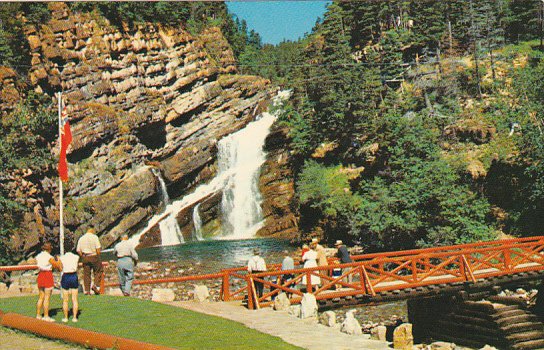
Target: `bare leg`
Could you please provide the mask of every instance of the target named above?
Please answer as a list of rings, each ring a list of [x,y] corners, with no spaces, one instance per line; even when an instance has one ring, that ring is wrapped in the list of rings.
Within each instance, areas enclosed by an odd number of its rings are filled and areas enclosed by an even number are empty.
[[[62,289],[63,301],[63,307],[64,319],[66,319],[68,318],[69,310],[69,302],[68,300],[70,291],[65,289]]]
[[[72,308],[73,320],[77,320],[78,316],[79,307],[78,304],[78,290],[76,289],[71,289],[72,299]]]
[[[45,291],[44,289],[45,295],[45,296],[43,304],[44,314],[44,318],[47,317],[49,317],[49,309],[50,299],[52,291],[52,289],[46,289]]]
[[[36,316],[37,318],[41,317],[41,312],[44,300],[45,293],[43,288],[40,288],[39,291],[39,297],[37,302],[36,311]]]

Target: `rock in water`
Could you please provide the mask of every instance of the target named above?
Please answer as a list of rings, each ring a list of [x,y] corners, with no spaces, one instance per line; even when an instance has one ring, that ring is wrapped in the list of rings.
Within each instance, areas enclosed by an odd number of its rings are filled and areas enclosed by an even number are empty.
[[[203,302],[208,300],[210,296],[209,291],[207,286],[203,285],[195,285],[194,292],[193,291],[195,301]]]
[[[300,318],[301,312],[301,306],[299,305],[291,305],[288,310],[289,315],[296,316],[294,317]]]
[[[336,324],[336,316],[335,312],[331,311],[326,311],[320,315],[319,320],[320,323],[329,327],[334,327]]]
[[[285,293],[282,292],[275,298],[274,303],[274,307],[273,305],[274,310],[280,311],[281,310],[288,310],[290,306],[290,301]]]
[[[314,295],[309,293],[305,293],[301,301],[301,309],[300,318],[304,319],[312,317],[317,317],[318,306],[317,305],[316,299]]]
[[[394,349],[411,350],[413,346],[412,324],[408,323],[404,323],[395,328],[393,335]]]
[[[174,301],[175,298],[175,294],[173,290],[169,288],[156,288],[152,289],[152,301],[159,302],[170,302]]]
[[[379,326],[372,328],[371,333],[371,339],[382,341],[386,341],[386,339],[387,327],[382,325],[380,326]]]
[[[361,335],[362,333],[362,329],[359,323],[355,318],[354,316],[355,310],[351,310],[346,313],[346,317],[344,321],[341,326],[341,331],[348,334],[353,335]]]

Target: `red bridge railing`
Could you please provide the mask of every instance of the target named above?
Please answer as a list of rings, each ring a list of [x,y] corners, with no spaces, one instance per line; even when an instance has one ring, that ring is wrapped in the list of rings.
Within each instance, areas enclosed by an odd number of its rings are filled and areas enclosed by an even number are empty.
[[[272,271],[246,275],[248,295],[248,304],[250,308],[257,308],[271,304],[271,298],[281,291],[292,294],[292,302],[301,301],[302,291],[293,287],[304,279],[306,283],[303,287],[306,291],[315,295],[317,300],[359,295],[375,295],[381,292],[441,284],[451,284],[461,282],[475,282],[483,279],[531,271],[544,271],[544,236],[474,243],[469,244],[403,251],[371,254],[355,256],[353,263],[284,271]],[[260,297],[256,296],[253,286],[256,281],[262,283],[271,290]],[[295,278],[282,284],[277,282],[282,274],[293,274]],[[343,272],[340,276],[332,277],[332,270],[341,267]],[[317,285],[312,284],[312,276],[320,278],[321,283]]]
[[[38,270],[38,266],[36,265],[14,265],[12,266],[0,266],[0,272],[8,272],[23,271],[27,271]],[[105,286],[105,268],[110,264],[106,262],[102,262],[103,271],[102,273],[100,285],[100,294],[104,294]],[[82,265],[80,262],[79,266],[81,267]]]
[[[273,298],[281,292],[289,294],[292,304],[300,301],[304,292],[313,293],[318,300],[360,295],[374,295],[383,292],[434,285],[452,284],[462,282],[474,282],[488,278],[532,271],[544,271],[544,236],[532,237],[411,250],[368,254],[352,256],[354,263],[338,264],[336,259],[329,259],[329,266],[281,270],[281,264],[269,265],[269,271],[250,275],[245,267],[225,269],[213,274],[141,280],[135,280],[134,285],[170,283],[217,279],[221,280],[221,299],[227,301],[247,299],[248,307],[253,309],[270,305]],[[29,265],[0,267],[0,271],[18,271],[38,268]],[[268,291],[258,298],[255,290],[255,282],[263,283]],[[293,274],[293,279],[282,283],[280,278],[285,274]],[[116,283],[104,284],[104,277],[100,288],[115,287]],[[321,283],[312,285],[312,276],[320,278]],[[343,269],[339,276],[334,275],[333,270]]]

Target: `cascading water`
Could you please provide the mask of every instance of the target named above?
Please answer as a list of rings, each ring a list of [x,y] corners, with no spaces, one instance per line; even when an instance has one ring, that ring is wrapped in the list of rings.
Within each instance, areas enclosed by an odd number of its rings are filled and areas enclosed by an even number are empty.
[[[168,205],[162,213],[154,216],[148,223],[147,227],[130,239],[137,245],[141,236],[158,223],[161,230],[162,245],[173,245],[183,243],[183,238],[176,220],[178,213],[184,209],[219,191],[223,191],[222,207],[223,227],[223,239],[236,239],[251,238],[263,224],[261,208],[261,197],[258,187],[260,168],[264,162],[266,154],[263,150],[265,140],[271,126],[276,119],[276,115],[265,112],[256,120],[248,124],[245,128],[225,137],[218,142],[218,174],[209,183],[198,186],[195,191],[179,200],[174,201]],[[281,91],[274,100],[275,105],[280,101],[287,99],[290,95],[290,91]],[[195,220],[194,213],[198,213],[197,204],[193,212],[193,220]]]
[[[160,184],[162,197],[165,204],[167,206],[170,201],[170,199],[168,194],[166,185],[164,180],[161,174],[160,170],[156,169],[157,168],[153,168],[151,169],[153,173],[157,178]]]
[[[198,241],[202,241],[203,240],[202,231],[202,222],[199,211],[200,205],[200,203],[194,207],[193,212],[193,227],[194,225],[193,234],[193,239]]]
[[[184,239],[178,224],[176,216],[172,213],[164,219],[159,222],[159,226],[161,234],[161,241],[163,246],[167,246],[180,244],[185,243]]]
[[[225,137],[218,143],[218,155],[219,171],[224,172],[231,170],[232,175],[228,178],[224,188],[221,206],[222,212],[223,237],[233,239],[251,238],[262,225],[263,221],[261,206],[261,196],[258,185],[260,169],[265,160],[266,155],[263,149],[264,143],[270,127],[276,118],[273,114],[263,113],[260,119],[234,134]]]

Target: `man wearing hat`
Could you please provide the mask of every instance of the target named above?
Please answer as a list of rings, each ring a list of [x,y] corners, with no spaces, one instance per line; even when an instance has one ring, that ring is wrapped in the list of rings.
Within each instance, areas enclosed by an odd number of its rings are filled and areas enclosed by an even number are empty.
[[[345,246],[341,240],[337,240],[335,243],[335,247],[337,248],[337,254],[336,254],[339,259],[341,264],[343,264],[352,263],[353,261],[346,246]],[[342,274],[352,269],[348,267],[349,268],[346,268],[342,269]],[[348,275],[348,283],[351,283],[351,276],[353,275]]]
[[[328,263],[324,247],[317,242],[319,242],[317,238],[313,238],[311,244],[310,243],[311,248],[315,250],[317,254],[317,265],[320,266],[328,266]],[[320,273],[327,275],[328,275],[328,270],[321,270]]]
[[[260,252],[258,249],[254,249],[253,252],[254,255],[249,259],[248,264],[248,273],[258,273],[267,271],[265,260],[260,256]],[[264,286],[263,283],[258,281],[254,281],[255,288],[259,299],[263,294],[263,290]]]

